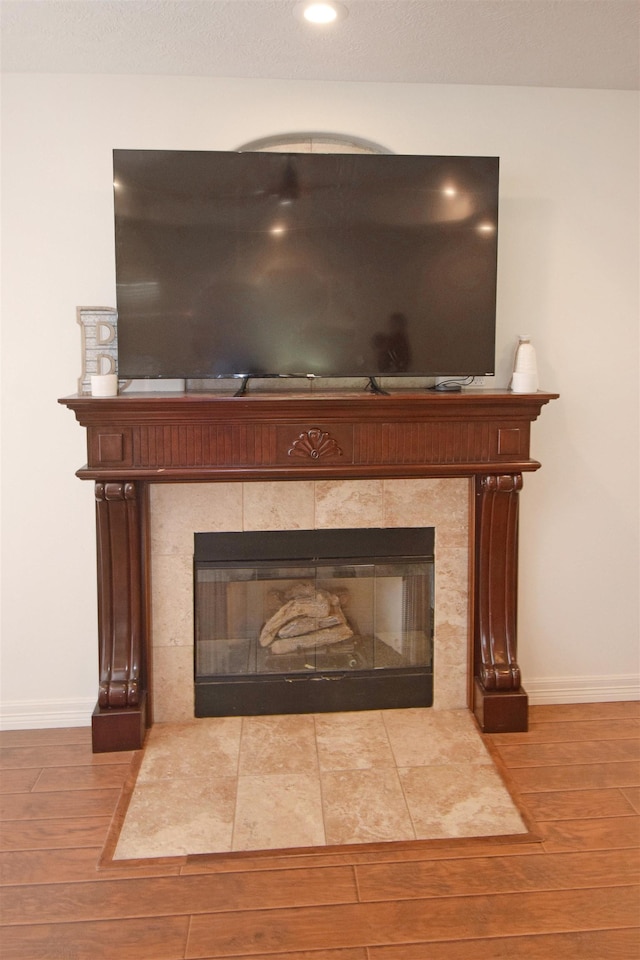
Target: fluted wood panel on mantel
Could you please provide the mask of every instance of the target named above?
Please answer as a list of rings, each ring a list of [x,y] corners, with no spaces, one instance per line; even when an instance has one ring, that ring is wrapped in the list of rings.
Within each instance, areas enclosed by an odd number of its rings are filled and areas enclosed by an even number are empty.
[[[397,392],[391,395],[312,393],[232,397],[201,393],[171,394],[128,394],[102,399],[79,396],[61,399],[87,430],[88,463],[78,471],[79,478],[96,481],[98,496],[98,586],[101,610],[109,609],[111,620],[100,619],[100,702],[94,714],[94,748],[98,750],[131,749],[141,745],[149,680],[145,668],[148,644],[143,615],[150,589],[145,574],[147,511],[146,487],[149,483],[187,481],[193,482],[408,477],[474,477],[475,485],[476,546],[474,568],[474,710],[486,732],[527,729],[527,702],[517,661],[516,619],[518,499],[523,473],[537,470],[541,464],[530,457],[530,425],[555,394],[514,395],[508,392],[466,391],[460,394]],[[136,523],[121,523],[122,500],[100,495],[109,482],[128,492],[127,502],[138,504]],[[123,581],[120,565],[127,560],[127,591],[114,592],[112,584]],[[123,702],[122,690],[134,691],[139,702]]]
[[[294,448],[307,437],[308,430],[297,436],[291,424],[239,424],[202,424],[142,425],[124,428],[120,434],[107,434],[92,427],[93,450],[92,465],[126,464],[142,469],[214,466],[224,469],[241,466],[273,468],[302,466],[305,453]],[[488,423],[415,423],[389,422],[380,424],[348,423],[322,420],[322,432],[331,443],[332,449],[319,449],[317,457],[311,457],[313,444],[308,458],[316,460],[316,466],[331,464],[369,467],[373,464],[391,467],[426,464],[439,465],[443,470],[447,465],[488,463],[493,460],[508,459],[528,449],[529,439],[528,424],[491,427]]]

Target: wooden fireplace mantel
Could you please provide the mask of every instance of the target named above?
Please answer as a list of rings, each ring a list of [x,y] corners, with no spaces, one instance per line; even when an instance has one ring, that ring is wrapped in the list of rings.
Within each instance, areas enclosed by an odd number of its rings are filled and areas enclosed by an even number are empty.
[[[530,457],[530,427],[544,405],[559,395],[549,393],[519,394],[467,390],[458,394],[398,391],[386,396],[363,393],[258,394],[238,397],[199,393],[126,393],[102,400],[80,395],[61,399],[87,431],[88,461],[76,475],[95,482],[98,556],[99,698],[92,720],[94,751],[137,749],[142,745],[150,711],[148,614],[149,592],[147,577],[148,484],[153,483],[317,479],[472,477],[474,482],[475,554],[473,569],[473,710],[486,733],[527,729],[527,696],[521,685],[516,635],[518,501],[523,473],[537,470],[541,465]]]

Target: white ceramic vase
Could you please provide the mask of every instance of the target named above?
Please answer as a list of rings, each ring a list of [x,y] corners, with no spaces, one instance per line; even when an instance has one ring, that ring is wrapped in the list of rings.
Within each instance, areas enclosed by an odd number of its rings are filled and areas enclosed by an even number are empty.
[[[536,352],[529,335],[520,335],[518,339],[518,345],[516,350],[513,373],[510,386],[510,390],[515,393],[535,393],[538,389],[538,377]]]

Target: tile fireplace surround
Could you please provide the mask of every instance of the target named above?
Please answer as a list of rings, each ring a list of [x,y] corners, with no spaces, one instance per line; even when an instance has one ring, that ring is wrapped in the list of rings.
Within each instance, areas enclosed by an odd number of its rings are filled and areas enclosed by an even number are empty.
[[[416,526],[436,528],[435,602],[434,708],[453,709],[467,706],[468,659],[469,481],[461,478],[450,479],[273,481],[244,483],[154,485],[150,492],[152,686],[154,691],[154,720],[162,722],[194,719],[193,644],[193,532],[264,531]]]
[[[527,697],[521,685],[516,639],[518,499],[524,473],[540,467],[529,455],[530,425],[555,394],[514,395],[508,392],[466,391],[459,395],[396,391],[389,396],[354,393],[260,394],[238,397],[206,393],[122,395],[102,400],[79,395],[61,400],[87,429],[88,463],[77,476],[95,482],[98,548],[99,699],[92,719],[94,751],[139,749],[150,719],[175,721],[193,717],[192,553],[194,532],[412,526],[434,526],[436,533],[435,707],[454,709],[469,704],[485,732],[527,729]]]

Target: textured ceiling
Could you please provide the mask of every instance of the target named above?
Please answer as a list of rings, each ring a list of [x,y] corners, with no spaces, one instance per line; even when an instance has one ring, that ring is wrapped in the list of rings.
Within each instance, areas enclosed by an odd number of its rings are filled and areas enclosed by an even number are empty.
[[[639,3],[635,0],[344,0],[350,15],[331,27],[313,28],[292,14],[296,3],[285,0],[1,0],[3,72],[197,75],[215,77],[515,85],[623,89],[639,88]]]

